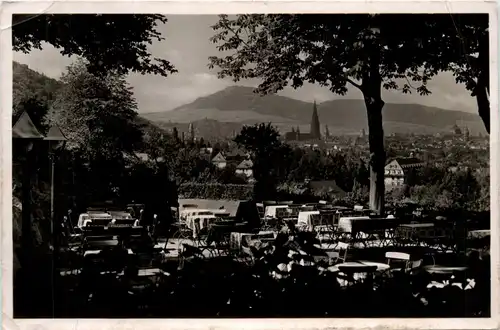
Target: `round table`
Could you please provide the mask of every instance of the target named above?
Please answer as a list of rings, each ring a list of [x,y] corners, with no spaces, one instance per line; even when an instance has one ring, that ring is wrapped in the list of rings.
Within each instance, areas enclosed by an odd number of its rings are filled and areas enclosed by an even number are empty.
[[[331,266],[327,269],[332,272],[338,272],[340,267],[345,269],[350,267],[354,268],[358,268],[362,269],[364,267],[370,267],[370,268],[375,266],[376,267],[376,271],[383,271],[389,269],[390,267],[389,265],[382,263],[367,261],[354,261],[352,262],[346,262],[332,266]]]
[[[443,266],[433,265],[435,266],[430,265],[432,266],[427,266],[423,267],[426,272],[433,274],[452,274],[456,272],[462,272],[467,270],[467,267],[460,267],[462,266],[455,267]]]

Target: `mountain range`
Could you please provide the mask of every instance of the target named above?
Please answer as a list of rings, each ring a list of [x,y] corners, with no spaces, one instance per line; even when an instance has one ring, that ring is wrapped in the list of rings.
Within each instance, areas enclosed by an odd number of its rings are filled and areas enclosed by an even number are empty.
[[[233,86],[207,96],[201,97],[192,102],[169,111],[140,114],[145,118],[163,127],[180,126],[180,131],[184,131],[184,126],[193,123],[198,135],[206,137],[217,135],[223,136],[248,124],[263,122],[270,122],[283,132],[289,131],[293,127],[299,126],[302,132],[308,132],[313,110],[313,103],[276,95],[261,96],[253,92],[253,87]],[[450,132],[453,125],[467,126],[473,135],[486,133],[482,121],[477,114],[425,106],[418,104],[404,104],[386,103],[383,110],[384,130],[386,134],[399,133],[432,134],[440,132]],[[322,132],[326,124],[331,134],[357,134],[362,129],[367,129],[366,109],[363,100],[351,99],[337,99],[317,104],[318,113]]]
[[[291,130],[291,128],[299,126],[302,132],[309,132],[313,107],[313,103],[276,95],[260,96],[254,93],[252,87],[233,86],[207,96],[201,97],[190,103],[168,111],[139,114],[138,123],[148,126],[153,125],[168,129],[175,127],[181,132],[187,132],[189,123],[193,123],[197,136],[208,138],[228,137],[240,131],[242,126],[261,122],[271,122],[283,133]],[[486,133],[480,117],[476,114],[442,109],[415,104],[401,104],[387,103],[383,108],[384,128],[386,134],[397,133],[433,134],[439,132],[450,132],[452,125],[467,126],[473,135]],[[363,100],[347,99],[337,99],[317,104],[322,133],[327,125],[331,134],[358,134],[361,129],[367,129],[366,109]],[[13,109],[15,113],[21,100],[26,98],[27,94],[50,103],[63,83],[30,69],[27,65],[13,62]]]

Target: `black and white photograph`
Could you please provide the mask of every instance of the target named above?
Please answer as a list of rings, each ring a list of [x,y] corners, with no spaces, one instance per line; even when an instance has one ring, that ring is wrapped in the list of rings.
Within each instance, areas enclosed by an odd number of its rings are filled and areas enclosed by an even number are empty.
[[[492,301],[498,296],[492,275],[491,238],[499,224],[492,217],[490,134],[498,134],[496,108],[496,72],[491,68],[494,37],[491,12],[395,13],[271,13],[197,14],[193,7],[193,14],[76,13],[24,12],[11,15],[12,76],[3,75],[4,80],[12,80],[12,109],[3,109],[3,120],[13,119],[6,140],[12,144],[12,234],[12,259],[12,302],[14,319],[155,319],[425,318],[493,318]]]

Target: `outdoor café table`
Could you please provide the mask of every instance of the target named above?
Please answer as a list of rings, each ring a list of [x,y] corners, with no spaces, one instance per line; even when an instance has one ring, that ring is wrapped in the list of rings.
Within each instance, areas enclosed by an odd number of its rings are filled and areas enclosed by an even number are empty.
[[[163,275],[168,275],[170,274],[158,268],[145,268],[143,269],[139,269],[138,272],[137,276],[141,277],[145,277]],[[117,275],[122,276],[124,275],[124,272],[121,272],[121,273]]]
[[[231,232],[230,237],[230,243],[231,249],[240,251],[242,245],[248,245],[249,241],[253,240],[270,241],[275,239],[275,233],[271,231],[264,231],[256,234],[254,233],[247,233]]]
[[[466,273],[467,267],[457,267],[441,266],[435,265],[433,266],[427,266],[423,267],[423,270],[430,274],[433,280],[431,283],[442,283],[446,282],[461,283],[466,283],[466,278],[467,280]]]
[[[387,270],[391,267],[387,264],[382,263],[367,261],[352,261],[350,262],[346,262],[332,266],[331,266],[327,269],[331,272],[337,272],[347,268],[356,269],[360,267],[375,267],[374,270],[378,272]]]
[[[340,217],[338,224],[337,231],[337,239],[345,241],[346,240],[350,240],[355,241],[359,240],[362,233],[360,233],[353,229],[354,223],[361,221],[365,221],[371,219],[367,216],[360,217]]]
[[[421,237],[429,235],[425,234],[434,229],[434,223],[417,223],[415,224],[403,224],[399,225],[396,229],[396,235],[398,239],[403,240],[403,242],[417,243],[418,245],[421,241]]]
[[[197,238],[198,235],[200,230],[206,228],[210,227],[211,224],[217,221],[217,217],[216,217],[212,215],[199,215],[201,216],[192,217],[188,217],[186,221],[186,226],[193,231],[193,238]],[[199,227],[197,226],[196,225],[196,221],[199,221]]]
[[[378,266],[376,265],[366,265],[360,262],[344,262],[346,263],[339,264],[329,268],[330,272],[335,267],[338,269],[337,274],[344,274],[345,278],[340,277],[337,279],[341,285],[345,286],[351,284],[370,278],[377,270]]]
[[[347,234],[347,238],[351,240],[351,244],[360,243],[367,247],[368,242],[377,243],[380,245],[388,245],[393,238],[385,234],[397,226],[397,219],[377,218],[371,218],[367,216],[365,217],[340,217],[338,225],[338,232],[341,233]],[[346,238],[341,236],[340,238],[344,239]]]
[[[434,265],[424,266],[423,268],[425,271],[431,274],[451,274],[449,275],[459,272],[463,272],[467,270],[469,268],[465,267],[459,267],[461,266],[455,267],[444,266]]]

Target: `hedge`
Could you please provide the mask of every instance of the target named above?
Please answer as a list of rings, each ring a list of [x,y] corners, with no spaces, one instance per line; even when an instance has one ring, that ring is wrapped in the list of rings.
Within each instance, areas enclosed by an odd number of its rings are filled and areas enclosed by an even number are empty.
[[[178,191],[179,198],[184,198],[215,199],[238,200],[252,199],[253,185],[249,184],[239,184],[203,183],[189,183],[184,183],[179,186]]]

